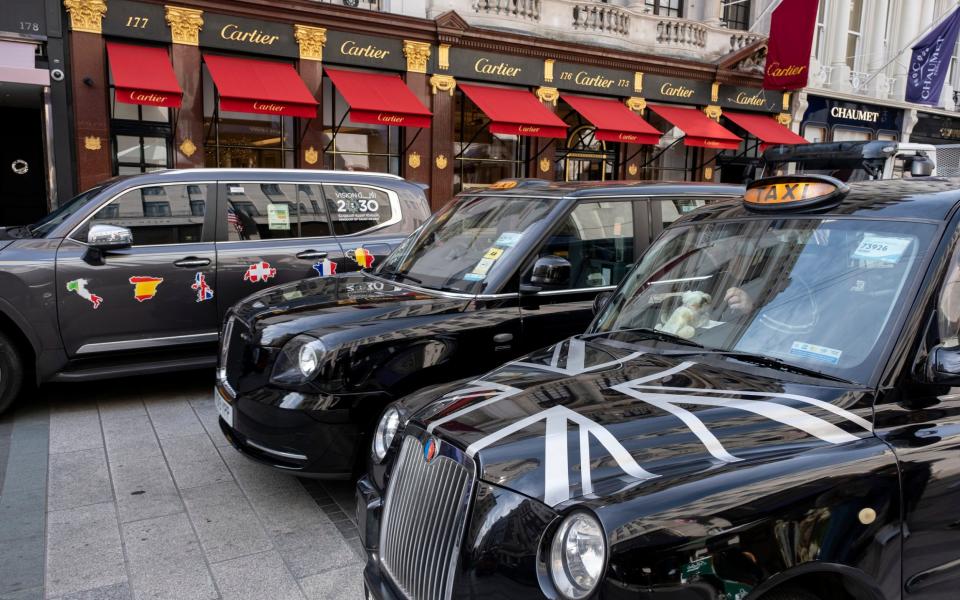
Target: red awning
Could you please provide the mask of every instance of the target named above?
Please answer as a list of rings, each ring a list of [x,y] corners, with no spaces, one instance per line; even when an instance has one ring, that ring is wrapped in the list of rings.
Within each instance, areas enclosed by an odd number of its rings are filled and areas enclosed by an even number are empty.
[[[204,59],[219,94],[221,110],[239,112],[310,118],[317,117],[317,102],[291,64],[254,59],[204,54]]]
[[[470,84],[460,84],[459,88],[469,97],[492,122],[489,127],[491,132],[500,134],[555,138],[566,138],[567,124],[549,110],[531,93],[525,90],[492,87]]]
[[[595,139],[603,141],[622,142],[638,144],[656,145],[662,136],[660,132],[618,100],[565,95],[562,98],[596,128]]]
[[[684,133],[684,145],[689,146],[723,149],[737,149],[742,140],[697,109],[656,105],[650,105],[650,109],[679,129]]]
[[[106,43],[115,92],[116,101],[125,103],[179,108],[182,100],[182,92],[175,75],[167,50],[159,47],[143,46],[112,42]]]
[[[770,145],[792,145],[809,143],[806,139],[796,134],[788,128],[782,125],[769,115],[728,112],[724,112],[724,116],[757,138],[762,142],[761,151]]]
[[[430,128],[432,114],[407,86],[399,75],[339,70],[326,68],[326,73],[350,107],[350,119],[358,123],[381,124],[398,126]]]

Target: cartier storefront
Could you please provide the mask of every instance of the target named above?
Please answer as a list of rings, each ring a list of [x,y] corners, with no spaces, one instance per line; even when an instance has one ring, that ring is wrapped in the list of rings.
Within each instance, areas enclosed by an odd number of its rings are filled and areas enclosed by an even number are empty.
[[[706,64],[474,28],[452,11],[431,20],[298,0],[278,4],[263,0],[162,2],[123,0],[72,0],[65,4],[68,19],[78,188],[83,190],[113,175],[176,167],[241,167],[308,168],[390,172],[429,185],[432,205],[438,207],[460,190],[485,186],[505,177],[538,177],[560,180],[645,179],[714,180],[717,153],[739,153],[755,139],[763,143],[796,143],[788,135],[789,98],[759,90],[759,77],[737,69],[736,61]]]

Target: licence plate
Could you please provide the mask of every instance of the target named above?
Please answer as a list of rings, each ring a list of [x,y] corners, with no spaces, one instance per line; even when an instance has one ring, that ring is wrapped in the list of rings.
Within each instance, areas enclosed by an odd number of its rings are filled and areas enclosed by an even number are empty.
[[[226,424],[232,428],[234,425],[233,406],[225,400],[219,390],[215,390],[214,398],[216,407],[219,414]]]

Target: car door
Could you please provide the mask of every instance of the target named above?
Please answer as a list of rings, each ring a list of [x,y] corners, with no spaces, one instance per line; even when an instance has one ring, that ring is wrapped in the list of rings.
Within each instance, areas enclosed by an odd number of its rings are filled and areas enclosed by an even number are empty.
[[[223,181],[219,186],[221,202],[218,208],[216,245],[220,291],[218,306],[220,317],[240,299],[269,286],[312,277],[324,277],[358,268],[352,261],[344,260],[344,254],[332,231],[321,183],[287,183],[248,181]]]
[[[631,268],[636,260],[637,236],[642,228],[637,226],[635,198],[581,201],[555,226],[528,260],[528,265],[521,273],[521,284],[530,284],[533,263],[540,256],[558,256],[570,262],[571,274],[566,285],[542,289],[535,294],[527,294],[521,301],[523,341],[524,350],[532,350],[585,331],[593,316],[592,303],[599,292],[613,290]]]
[[[323,185],[327,208],[330,214],[334,231],[349,263],[350,270],[376,267],[405,236],[397,233],[381,233],[391,226],[402,221],[400,202],[396,192],[382,187],[353,183],[328,183]]]
[[[218,322],[214,294],[218,287],[212,221],[206,208],[212,206],[216,187],[211,183],[173,183],[143,185],[124,191],[108,201],[66,238],[58,249],[56,266],[58,317],[62,339],[68,356],[83,356],[103,352],[149,349],[216,341]],[[102,253],[85,245],[89,228],[97,224],[121,226],[131,229],[134,244],[129,248]]]

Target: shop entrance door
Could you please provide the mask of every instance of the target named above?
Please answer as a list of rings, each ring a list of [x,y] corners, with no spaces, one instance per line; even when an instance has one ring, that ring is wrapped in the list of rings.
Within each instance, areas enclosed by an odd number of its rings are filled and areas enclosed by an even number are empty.
[[[47,213],[47,206],[43,144],[43,125],[39,94],[34,87],[29,87],[30,92],[37,95],[36,99],[37,107],[11,106],[9,96],[0,100],[0,124],[3,128],[6,142],[0,145],[0,226],[22,225],[35,222]],[[13,95],[18,104],[31,98],[19,98]]]
[[[566,147],[562,151],[561,157],[563,162],[565,181],[603,181],[616,178],[615,171],[617,160],[616,144],[610,144],[610,149],[606,143],[595,138],[595,128],[588,126],[581,126],[573,131],[567,141]]]

